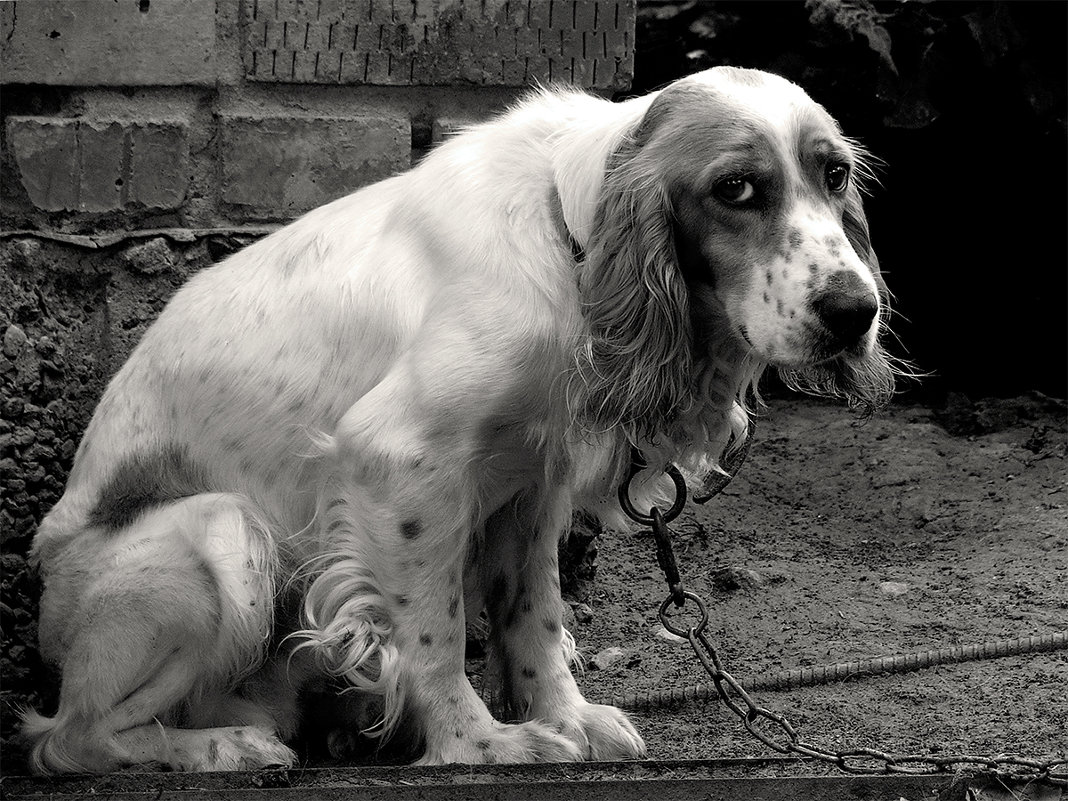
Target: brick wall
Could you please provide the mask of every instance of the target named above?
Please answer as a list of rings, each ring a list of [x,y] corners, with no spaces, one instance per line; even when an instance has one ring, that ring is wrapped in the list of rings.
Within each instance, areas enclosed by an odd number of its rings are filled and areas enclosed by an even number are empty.
[[[533,83],[565,82],[605,92],[627,87],[632,71],[635,0],[488,0],[478,3],[443,0],[159,0],[29,0],[0,4],[0,53],[4,63],[3,188],[0,227],[74,233],[167,227],[202,228],[282,221],[409,166],[430,144],[433,132],[498,111]]]

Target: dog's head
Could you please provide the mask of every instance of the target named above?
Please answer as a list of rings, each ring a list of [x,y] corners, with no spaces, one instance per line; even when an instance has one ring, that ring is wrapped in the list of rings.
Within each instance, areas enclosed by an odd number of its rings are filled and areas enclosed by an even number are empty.
[[[887,294],[871,244],[861,202],[862,182],[869,174],[863,151],[843,135],[832,117],[793,83],[764,72],[717,67],[676,82],[660,92],[610,156],[584,274],[588,317],[595,338],[591,351],[608,383],[592,382],[598,402],[624,422],[655,430],[692,407],[709,403],[708,386],[733,397],[745,389],[737,384],[767,365],[776,367],[789,384],[812,393],[835,395],[868,409],[882,405],[892,392],[894,372],[878,340],[887,316]],[[627,374],[619,384],[607,386],[616,367]]]

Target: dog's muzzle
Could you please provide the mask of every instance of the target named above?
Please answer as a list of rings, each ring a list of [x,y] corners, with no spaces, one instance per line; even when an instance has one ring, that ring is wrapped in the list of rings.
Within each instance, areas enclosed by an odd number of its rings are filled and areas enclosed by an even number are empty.
[[[856,272],[842,270],[831,275],[827,280],[823,289],[810,302],[810,307],[825,329],[831,344],[840,349],[848,347],[862,338],[870,328],[879,311],[878,297]]]

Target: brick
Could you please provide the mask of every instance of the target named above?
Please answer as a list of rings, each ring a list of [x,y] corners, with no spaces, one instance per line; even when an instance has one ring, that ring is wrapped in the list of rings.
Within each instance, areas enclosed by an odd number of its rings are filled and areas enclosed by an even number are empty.
[[[179,121],[145,121],[119,122],[108,120],[12,116],[8,119],[7,132],[8,142],[18,167],[20,180],[34,206],[44,211],[104,212],[133,207],[156,209],[177,209],[184,200],[188,185],[188,157],[187,124]]]
[[[125,132],[122,125],[116,122],[76,121],[76,137],[79,148],[78,154],[79,210],[87,212],[105,212],[119,209],[123,206]]]
[[[215,3],[202,0],[156,0],[149,2],[90,0],[81,3],[67,0],[35,0],[31,2],[0,3],[0,58],[3,62],[3,82],[77,86],[98,85],[154,85],[213,84],[215,80]]]
[[[288,219],[409,167],[411,154],[410,121],[405,117],[382,114],[371,117],[302,117],[223,114],[220,123],[223,200],[238,216],[257,219]]]
[[[148,122],[130,127],[129,133],[130,160],[127,176],[127,201],[151,209],[174,209],[180,207],[185,199],[189,182],[189,169],[188,128],[185,124],[156,122]]]
[[[48,119],[9,117],[7,125],[7,140],[19,170],[21,182],[34,206],[45,211],[77,210],[78,192],[76,126],[70,121],[59,123]]]

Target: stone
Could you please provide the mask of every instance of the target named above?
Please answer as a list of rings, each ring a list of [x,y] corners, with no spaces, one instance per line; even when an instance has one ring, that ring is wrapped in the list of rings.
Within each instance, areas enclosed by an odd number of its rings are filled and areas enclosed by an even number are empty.
[[[198,0],[141,0],[137,2],[70,2],[66,0],[36,0],[32,2],[0,3],[0,56],[3,62],[4,82],[71,86],[212,85],[215,81],[215,3]]]

